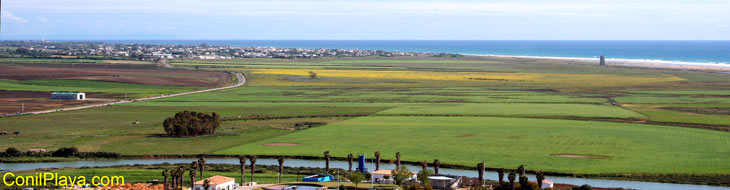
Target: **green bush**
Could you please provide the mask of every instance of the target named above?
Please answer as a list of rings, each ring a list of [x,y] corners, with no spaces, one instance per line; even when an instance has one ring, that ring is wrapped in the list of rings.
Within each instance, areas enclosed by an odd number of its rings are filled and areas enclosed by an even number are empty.
[[[10,157],[19,156],[21,153],[21,151],[16,148],[12,147],[10,147],[5,150],[5,152],[6,156]]]

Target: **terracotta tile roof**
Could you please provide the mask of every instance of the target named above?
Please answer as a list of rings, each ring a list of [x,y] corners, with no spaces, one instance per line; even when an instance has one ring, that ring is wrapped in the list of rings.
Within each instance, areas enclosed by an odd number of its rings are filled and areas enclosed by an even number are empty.
[[[213,186],[214,185],[222,184],[230,181],[234,181],[236,179],[232,178],[223,176],[216,175],[208,178],[206,179],[210,180],[210,181],[209,185]],[[195,181],[195,185],[204,185],[204,181],[206,180]]]

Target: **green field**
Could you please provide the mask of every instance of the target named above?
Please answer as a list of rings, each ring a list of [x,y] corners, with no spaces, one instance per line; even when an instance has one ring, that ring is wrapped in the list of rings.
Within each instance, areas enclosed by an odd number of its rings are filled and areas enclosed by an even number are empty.
[[[659,126],[586,121],[571,121],[548,119],[535,119],[484,117],[419,117],[376,116],[358,118],[215,152],[219,154],[277,154],[318,156],[325,150],[329,150],[335,156],[344,157],[349,153],[371,153],[380,150],[387,159],[394,159],[395,152],[402,152],[404,159],[414,161],[439,159],[444,163],[464,165],[473,165],[486,159],[487,166],[509,168],[524,163],[534,170],[586,173],[664,173],[668,171],[679,173],[709,173],[722,174],[730,170],[730,165],[727,161],[730,151],[727,147],[730,140],[730,133],[720,133],[708,130]],[[558,157],[553,154],[568,154],[602,156],[607,158],[593,159]],[[262,144],[275,142],[295,143],[299,146],[262,146]]]
[[[537,104],[533,103],[515,104],[492,103],[488,104],[480,104],[473,103],[469,104],[441,104],[435,105],[431,104],[413,105],[402,106],[376,113],[379,115],[440,115],[463,116],[512,116],[517,117],[521,116],[532,117],[559,117],[563,116],[586,117],[630,118],[640,118],[645,116],[638,113],[616,107],[603,105],[579,104]]]
[[[22,132],[19,136],[0,136],[0,148],[17,147],[22,149],[76,146],[85,151],[110,151],[130,155],[169,154],[223,154],[296,155],[319,156],[328,149],[336,156],[343,157],[349,153],[367,153],[382,151],[388,160],[396,152],[401,152],[405,161],[417,161],[439,159],[445,163],[471,166],[484,160],[490,168],[511,168],[524,163],[532,170],[582,174],[669,174],[730,175],[730,133],[726,131],[684,127],[690,123],[694,127],[706,125],[730,129],[730,75],[689,71],[593,66],[549,60],[486,58],[443,59],[437,58],[345,58],[339,59],[290,60],[278,59],[204,60],[171,60],[172,65],[193,69],[222,70],[245,73],[248,82],[244,87],[84,110],[0,119],[0,130]],[[219,113],[226,119],[216,135],[191,138],[163,138],[162,120],[184,110]],[[0,89],[41,87],[50,88],[68,81],[28,81],[33,85],[14,82],[0,83]],[[154,87],[122,86],[110,88],[102,82],[91,85],[110,93],[134,89],[142,93],[158,93]],[[324,122],[328,125],[304,129],[291,129],[298,122]],[[299,143],[297,146],[261,146],[273,142]],[[252,115],[278,118],[258,120],[242,120]],[[309,78],[309,71],[317,73],[317,77]]]

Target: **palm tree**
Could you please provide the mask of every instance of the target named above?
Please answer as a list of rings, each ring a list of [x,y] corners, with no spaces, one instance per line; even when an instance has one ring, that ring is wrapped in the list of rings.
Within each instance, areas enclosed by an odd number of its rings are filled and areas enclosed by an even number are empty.
[[[177,190],[179,185],[179,176],[178,174],[179,172],[177,168],[173,168],[171,173],[172,179],[172,190]]]
[[[521,177],[520,175],[519,181],[522,190],[526,190],[530,189],[529,186],[529,184],[528,177],[524,175],[522,175]]]
[[[401,156],[400,152],[397,152],[396,155],[396,169],[399,169],[400,168],[401,160]]]
[[[281,183],[281,176],[283,172],[284,157],[283,156],[279,156],[278,158],[279,168],[278,183]]]
[[[542,185],[544,185],[542,183],[545,178],[543,173],[541,172],[537,172],[536,177],[537,184],[539,189],[542,189]]]
[[[329,174],[329,169],[331,156],[329,152],[330,151],[326,151],[323,153],[326,163],[326,168],[325,166],[326,172],[326,174]]]
[[[164,181],[163,179],[163,188],[164,190],[168,190],[168,174],[169,170],[167,169],[163,169],[162,173]]]
[[[256,164],[256,156],[251,156],[249,159],[251,163],[251,180],[249,181],[254,182],[254,176]]]
[[[484,162],[480,162],[482,163],[478,163],[477,166],[478,173],[479,185],[482,186],[484,182],[484,178],[485,164]]]
[[[376,171],[379,170],[381,158],[381,155],[379,151],[376,151],[374,154],[376,158],[376,169],[375,169]]]
[[[503,181],[504,177],[504,172],[505,172],[504,168],[499,168],[498,170],[497,168],[498,177],[499,175],[499,179],[500,185],[504,180]]]
[[[198,162],[199,166],[200,173],[200,177],[202,178],[205,170],[205,156],[204,156],[200,158]]]
[[[435,174],[439,174],[440,160],[438,159],[434,159],[434,160],[432,164],[433,165]]]
[[[179,170],[178,175],[179,175],[178,177],[179,181],[178,185],[179,189],[182,189],[183,183],[184,185],[184,180],[185,168],[182,166],[181,166],[177,169]]]
[[[421,162],[422,170],[423,171],[427,170],[428,165],[427,160],[426,162],[425,160]]]
[[[176,185],[178,181],[177,178],[177,172],[175,168],[171,168],[173,169],[170,169],[170,179],[171,177],[170,188],[172,190],[176,190]]]
[[[239,157],[240,168],[241,176],[241,184],[242,186],[245,182],[245,177],[244,179],[245,173],[246,156],[247,155],[243,155]]]
[[[347,157],[348,161],[349,167],[348,171],[352,171],[353,160],[354,158],[352,153],[351,153],[349,154],[348,155],[348,159]]]
[[[520,176],[526,175],[525,174],[525,167],[524,165],[520,165],[519,167],[518,165],[517,171]]]
[[[508,176],[509,183],[510,185],[510,189],[513,190],[515,189],[514,182],[515,184],[516,174],[514,172],[510,172]]]
[[[196,161],[192,161],[190,168],[189,176],[191,180],[191,190],[194,189],[195,189],[195,179],[197,167],[198,163]]]

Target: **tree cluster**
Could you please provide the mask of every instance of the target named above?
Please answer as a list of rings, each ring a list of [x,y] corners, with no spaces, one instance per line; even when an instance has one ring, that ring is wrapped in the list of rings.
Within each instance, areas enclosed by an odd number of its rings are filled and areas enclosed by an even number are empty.
[[[220,126],[221,120],[220,116],[216,113],[208,114],[200,112],[191,112],[186,110],[186,111],[176,113],[174,117],[171,117],[164,120],[163,126],[166,133],[170,136],[178,137],[195,136],[204,135],[215,134],[215,130]]]
[[[16,148],[10,147],[5,150],[5,152],[0,152],[0,157],[68,157],[91,158],[119,158],[122,156],[118,153],[112,152],[79,152],[76,147],[64,147],[60,148],[55,151],[42,152],[30,151],[23,152]]]

